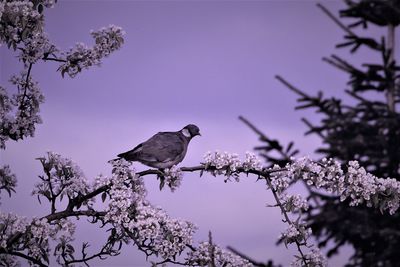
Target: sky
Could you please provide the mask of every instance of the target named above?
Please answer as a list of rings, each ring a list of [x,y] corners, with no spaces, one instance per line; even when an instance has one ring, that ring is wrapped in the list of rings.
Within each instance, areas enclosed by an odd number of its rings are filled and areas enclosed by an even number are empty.
[[[144,141],[158,131],[176,131],[190,123],[198,125],[203,135],[192,140],[186,158],[179,166],[199,165],[205,152],[216,150],[234,152],[242,155],[258,144],[257,136],[237,119],[239,115],[244,116],[270,137],[279,139],[284,145],[293,139],[301,154],[317,158],[313,151],[321,144],[317,137],[303,135],[306,130],[300,119],[305,116],[316,122],[319,118],[310,111],[294,111],[296,96],[273,77],[278,74],[311,94],[323,89],[326,95],[342,96],[348,76],[323,62],[320,58],[334,54],[349,58],[346,50],[336,50],[334,45],[340,42],[343,32],[317,8],[315,1],[58,1],[54,9],[46,10],[46,29],[52,41],[62,49],[68,49],[77,42],[94,44],[88,32],[110,24],[121,26],[126,32],[124,47],[103,61],[102,66],[81,72],[75,79],[61,77],[54,62],[35,64],[32,76],[38,81],[46,99],[41,108],[43,123],[37,127],[35,137],[17,142],[8,142],[6,150],[1,152],[1,164],[9,164],[19,179],[16,195],[12,198],[2,196],[2,210],[31,217],[46,215],[49,209],[46,205],[41,205],[29,194],[41,171],[39,162],[34,159],[50,150],[73,159],[82,169],[90,181],[98,174],[110,175],[108,160]],[[293,260],[294,249],[276,245],[277,236],[284,227],[279,210],[265,207],[273,202],[273,197],[262,182],[256,182],[255,177],[242,177],[239,183],[223,183],[223,177],[200,176],[186,173],[180,188],[173,193],[168,190],[159,191],[155,177],[146,177],[146,184],[151,202],[162,207],[172,216],[192,221],[198,226],[196,241],[206,240],[208,231],[212,231],[214,241],[224,247],[229,245],[259,261],[273,260],[286,266]],[[121,256],[104,261],[96,261],[93,266],[150,266],[143,254],[132,247],[126,247]],[[3,45],[0,49],[0,83],[10,91],[14,90],[8,82],[10,75],[20,72],[22,65]],[[102,234],[81,219],[76,240],[87,241],[94,240],[93,247],[101,242]],[[350,60],[356,64],[378,61],[378,56],[362,49]],[[352,251],[348,246],[329,262],[331,266],[344,265]],[[340,1],[322,1],[334,14],[345,5]],[[383,34],[379,29],[371,29],[370,34],[378,36]],[[148,169],[139,163],[134,163],[136,170]]]

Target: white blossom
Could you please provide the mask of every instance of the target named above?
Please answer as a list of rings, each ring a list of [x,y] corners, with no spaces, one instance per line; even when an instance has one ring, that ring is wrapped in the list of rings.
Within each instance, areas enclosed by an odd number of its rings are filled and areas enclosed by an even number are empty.
[[[296,267],[324,267],[328,265],[325,256],[321,253],[319,249],[315,248],[312,248],[310,252],[304,255],[304,259],[298,256],[291,264],[291,266]],[[305,260],[306,264],[303,264]]]
[[[40,116],[38,115],[39,111],[39,105],[44,102],[44,98],[38,87],[38,84],[31,79],[30,76],[27,80],[27,72],[23,71],[19,76],[13,76],[10,81],[14,85],[18,88],[18,92],[13,95],[11,99],[9,98],[4,90],[0,90],[0,96],[4,97],[4,100],[0,100],[0,115],[2,120],[0,122],[0,148],[5,149],[5,141],[10,138],[14,140],[24,139],[24,137],[33,136],[35,131],[35,125],[42,122]],[[11,114],[12,110],[12,107],[18,107],[15,112],[15,114]]]
[[[237,255],[223,249],[216,245],[212,244],[208,242],[201,242],[199,246],[193,251],[188,252],[187,261],[189,265],[202,266],[211,266],[212,261],[216,267],[220,267],[224,266],[229,267],[251,267],[252,265],[248,260],[244,259]]]
[[[217,150],[214,152],[207,152],[204,156],[204,160],[203,164],[206,170],[211,167],[215,167],[217,169],[211,173],[215,174],[224,175],[228,177],[233,176],[237,182],[239,180],[239,176],[240,168],[246,172],[252,170],[260,171],[262,168],[261,162],[256,155],[250,152],[246,152],[245,159],[241,161],[238,154],[225,152],[223,153]]]
[[[10,213],[4,213],[0,211],[0,224],[1,228],[0,235],[0,248],[7,248],[7,242],[9,238],[13,236],[19,232],[25,232],[30,222],[29,221],[26,217],[18,216],[14,214]]]
[[[173,193],[180,185],[183,178],[183,174],[181,170],[175,165],[168,169],[165,169],[164,172],[164,176],[165,182],[170,188]]]
[[[33,3],[28,0],[24,0],[20,1],[12,1],[2,2],[2,5],[0,7],[1,21],[0,26],[0,41],[4,42],[15,50],[18,44],[30,38],[32,35],[40,33],[43,31],[43,15],[38,12],[34,7]]]
[[[279,235],[279,239],[283,241],[285,245],[297,242],[300,245],[305,243],[311,234],[311,228],[307,227],[305,223],[295,222],[289,223],[289,226]]]
[[[252,170],[261,170],[262,168],[261,160],[253,153],[249,152],[246,152],[245,160],[243,162],[242,167],[245,171]]]
[[[17,180],[15,174],[12,173],[9,166],[7,165],[2,166],[4,167],[0,167],[0,194],[2,189],[3,190],[7,191],[10,196],[12,191],[13,193],[17,184]]]
[[[97,31],[92,31],[91,34],[95,40],[95,44],[92,48],[82,43],[78,43],[65,54],[66,62],[59,67],[61,74],[67,73],[70,77],[74,77],[83,70],[95,65],[100,65],[103,58],[109,56],[113,52],[119,49],[122,45],[124,41],[123,35],[126,33],[120,28],[114,25],[110,25],[110,26],[102,28]]]
[[[80,195],[84,195],[89,192],[89,188],[88,182],[79,166],[74,162],[71,159],[65,158],[58,154],[53,152],[48,152],[46,156],[47,157],[39,158],[43,166],[46,176],[42,178],[42,181],[36,184],[34,189],[32,192],[33,195],[41,195],[47,197],[59,196],[61,200],[66,195],[70,200]],[[91,204],[87,202],[86,204]]]
[[[275,189],[280,192],[286,189],[290,182],[298,179],[302,179],[310,186],[323,189],[329,192],[340,196],[341,202],[348,199],[351,206],[356,206],[364,203],[366,206],[379,208],[383,212],[387,210],[390,214],[394,214],[398,209],[400,205],[400,182],[392,178],[379,178],[368,172],[355,161],[348,162],[346,171],[342,169],[340,163],[331,159],[324,159],[320,162],[315,162],[306,157],[297,160],[293,158],[293,162],[287,164],[284,169],[271,173],[271,181]]]
[[[282,206],[286,212],[297,212],[303,210],[308,210],[309,206],[309,205],[306,199],[302,198],[302,196],[298,194],[296,195],[291,195],[284,193],[283,193],[279,196]]]
[[[106,209],[107,213],[104,218],[108,222],[112,223],[116,230],[121,233],[128,231],[134,234],[137,246],[146,246],[143,249],[149,250],[166,259],[170,259],[181,253],[186,247],[192,243],[192,237],[196,228],[192,223],[185,221],[171,218],[160,208],[152,206],[145,198],[146,192],[142,178],[135,174],[135,172],[129,168],[130,163],[122,159],[111,162],[113,165],[113,176],[109,182],[110,186],[109,194],[110,198],[108,209]]]
[[[45,33],[33,33],[32,36],[24,41],[24,47],[20,49],[19,57],[25,64],[30,63],[35,63],[39,60],[45,58],[47,55],[56,53],[58,50],[49,40]]]

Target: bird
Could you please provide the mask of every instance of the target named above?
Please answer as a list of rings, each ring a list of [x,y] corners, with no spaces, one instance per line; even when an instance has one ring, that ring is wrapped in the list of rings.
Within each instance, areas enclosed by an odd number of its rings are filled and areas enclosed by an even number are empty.
[[[130,161],[136,161],[150,167],[161,169],[167,169],[181,162],[184,158],[186,154],[189,143],[194,136],[201,136],[199,127],[193,124],[187,125],[179,131],[173,132],[159,132],[146,141],[141,143],[131,150],[117,155],[117,157]]]

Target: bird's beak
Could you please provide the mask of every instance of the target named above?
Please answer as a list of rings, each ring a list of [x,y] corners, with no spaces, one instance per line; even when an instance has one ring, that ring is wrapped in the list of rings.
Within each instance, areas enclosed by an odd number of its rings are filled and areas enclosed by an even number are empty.
[[[198,133],[199,136],[202,136],[200,135],[202,134]]]

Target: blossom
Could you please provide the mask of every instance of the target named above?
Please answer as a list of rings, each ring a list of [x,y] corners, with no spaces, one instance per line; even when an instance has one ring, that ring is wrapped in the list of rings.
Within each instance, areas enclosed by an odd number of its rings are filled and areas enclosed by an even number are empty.
[[[283,241],[285,245],[297,242],[300,245],[305,243],[311,234],[311,228],[307,227],[305,223],[297,222],[289,222],[289,226],[279,235],[279,240]]]
[[[88,182],[79,166],[74,162],[71,159],[65,158],[58,154],[53,152],[48,152],[46,156],[39,159],[43,166],[46,177],[42,177],[41,182],[35,184],[32,194],[40,196],[41,195],[45,197],[50,201],[59,196],[61,200],[65,196],[71,199],[81,195],[85,195],[89,190],[89,186]],[[90,201],[83,204],[89,205]]]
[[[119,49],[122,45],[124,41],[123,35],[126,33],[121,28],[114,25],[109,25],[111,26],[101,28],[97,31],[92,31],[91,34],[95,40],[95,44],[93,47],[89,47],[83,43],[76,43],[75,47],[70,49],[69,51],[65,53],[66,62],[62,64],[59,68],[63,77],[66,72],[72,78],[76,76],[81,71],[95,65],[100,65],[102,59],[108,56],[113,52]]]
[[[145,198],[146,192],[142,177],[136,175],[135,171],[129,168],[130,163],[122,159],[111,162],[113,165],[113,175],[109,182],[110,188],[108,192],[110,199],[104,218],[107,222],[112,223],[116,230],[120,233],[127,231],[133,234],[135,243],[139,246],[143,246],[143,250],[148,250],[166,259],[173,258],[182,252],[186,247],[192,243],[192,237],[196,228],[192,223],[187,221],[171,218],[161,208],[155,207],[148,202]],[[179,173],[178,169],[173,169],[169,174],[175,171]]]
[[[394,214],[398,209],[400,205],[400,182],[392,178],[379,178],[368,172],[356,161],[349,161],[347,164],[347,170],[343,170],[340,163],[332,159],[324,159],[320,162],[315,162],[306,157],[298,159],[292,159],[293,161],[287,164],[284,169],[271,173],[271,181],[275,189],[281,192],[286,189],[291,181],[295,181],[300,178],[310,186],[323,189],[339,196],[341,201],[348,199],[351,206],[357,206],[364,203],[366,206],[379,208],[383,212],[387,210],[390,214]]]
[[[0,167],[0,190],[1,190],[6,190],[10,196],[12,191],[13,193],[17,184],[17,180],[15,174],[12,173],[10,169],[9,165],[5,165],[2,167]]]
[[[2,2],[0,9],[1,20],[0,33],[0,41],[4,42],[15,50],[18,44],[28,39],[33,35],[43,32],[43,15],[38,12],[34,7],[33,2],[26,0],[21,1],[16,1]]]
[[[14,140],[24,139],[24,137],[33,136],[35,131],[35,125],[42,122],[42,121],[39,115],[39,105],[44,102],[44,97],[38,87],[37,83],[33,81],[31,77],[27,77],[27,72],[23,71],[19,76],[13,75],[10,81],[18,88],[18,93],[14,94],[10,99],[4,90],[0,90],[0,96],[4,96],[4,100],[1,101],[0,112],[1,119],[0,124],[0,148],[5,148],[5,141],[10,138]],[[12,107],[18,107],[15,114],[11,115]]]
[[[165,182],[170,188],[172,192],[176,190],[180,185],[183,178],[183,174],[181,170],[175,165],[168,169],[166,169],[165,168],[163,177],[164,175]]]
[[[289,195],[285,193],[284,193],[279,196],[282,206],[286,212],[295,212],[303,210],[308,210],[309,206],[309,205],[306,199],[302,198],[300,194],[294,195]]]
[[[245,171],[252,170],[260,170],[262,169],[262,165],[260,160],[255,154],[250,152],[246,152],[245,160],[243,162],[242,167]]]
[[[38,60],[46,58],[50,54],[55,54],[58,50],[55,45],[50,42],[46,34],[47,33],[33,33],[32,36],[24,41],[24,47],[21,48],[19,55],[19,59],[25,63],[25,64],[30,63],[36,63]]]
[[[171,218],[161,208],[155,207],[146,201],[136,203],[134,211],[135,219],[130,224],[128,228],[131,232],[135,232],[137,235],[137,239],[135,240],[138,245],[146,243],[148,248],[155,253],[165,259],[171,259],[185,250],[187,246],[192,244],[193,235],[197,227],[192,223],[187,221]]]
[[[316,248],[312,248],[310,252],[305,254],[303,258],[298,256],[291,264],[291,266],[298,267],[308,266],[309,267],[323,267],[327,266],[327,261],[325,257],[320,251],[320,250]],[[303,263],[306,262],[306,265]]]
[[[7,242],[9,238],[20,232],[25,232],[30,222],[29,221],[26,217],[18,216],[14,214],[10,213],[6,213],[0,212],[0,225],[3,225],[7,227],[2,227],[2,229],[0,232],[0,248],[7,248]]]
[[[253,265],[247,260],[237,255],[223,249],[216,245],[212,244],[208,242],[201,242],[199,246],[195,250],[188,253],[186,261],[187,261],[188,265],[193,266],[191,265],[200,266],[205,266],[212,265],[209,263],[213,262],[215,264],[212,266],[220,267],[224,266],[231,267],[249,267]]]
[[[250,152],[246,152],[245,161],[240,160],[239,155],[235,153],[230,153],[226,152],[222,153],[218,151],[212,152],[207,152],[204,156],[204,160],[203,164],[206,170],[214,166],[216,170],[211,172],[214,174],[223,174],[229,177],[232,176],[234,177],[236,181],[239,181],[239,177],[238,173],[243,170],[247,172],[251,170],[261,170],[262,168],[261,162],[256,155]]]

